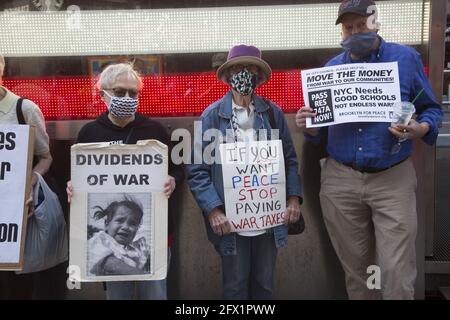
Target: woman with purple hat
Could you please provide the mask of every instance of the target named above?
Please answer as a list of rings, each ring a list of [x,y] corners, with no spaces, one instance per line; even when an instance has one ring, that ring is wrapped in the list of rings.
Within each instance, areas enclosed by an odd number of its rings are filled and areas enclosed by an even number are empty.
[[[215,152],[211,152],[211,157],[207,159],[208,150],[215,150],[221,139],[195,142],[193,155],[201,154],[206,156],[200,161],[194,158],[193,164],[188,166],[189,186],[204,216],[208,237],[221,257],[223,281],[222,299],[274,299],[273,277],[278,248],[287,245],[288,228],[287,224],[296,222],[300,217],[301,191],[297,158],[284,115],[277,105],[255,94],[255,89],[270,79],[272,71],[270,67],[261,57],[261,51],[254,46],[238,45],[230,49],[226,62],[217,69],[217,78],[231,88],[222,98],[209,106],[201,115],[199,131],[196,136],[203,137],[214,130],[231,143],[263,140],[264,132],[267,140],[282,139],[286,176],[286,208],[283,224],[269,229],[241,232],[231,232],[231,226],[225,211],[222,169]],[[271,129],[278,129],[278,138],[274,133]]]

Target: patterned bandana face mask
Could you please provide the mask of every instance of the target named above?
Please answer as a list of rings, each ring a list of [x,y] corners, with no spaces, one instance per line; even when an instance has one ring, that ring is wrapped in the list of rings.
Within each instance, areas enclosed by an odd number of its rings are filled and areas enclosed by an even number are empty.
[[[108,109],[111,114],[116,117],[121,118],[125,118],[133,116],[136,113],[138,105],[138,99],[125,96],[126,97],[118,97],[109,95],[106,91],[102,91],[110,97],[110,101],[109,105],[107,104]]]
[[[244,96],[247,96],[251,94],[254,90],[256,88],[257,76],[256,74],[252,73],[246,69],[244,69],[239,72],[231,76],[230,80],[230,84],[232,88],[240,94]]]

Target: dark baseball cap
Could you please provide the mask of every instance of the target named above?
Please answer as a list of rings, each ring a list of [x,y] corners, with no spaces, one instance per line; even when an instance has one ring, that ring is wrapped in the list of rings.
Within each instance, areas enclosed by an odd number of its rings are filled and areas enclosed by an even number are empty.
[[[371,10],[368,10],[368,7],[376,5],[374,1],[370,0],[343,0],[339,8],[338,15],[338,17],[336,21],[336,25],[340,23],[343,16],[348,13],[351,13],[366,17],[370,16],[375,13]]]

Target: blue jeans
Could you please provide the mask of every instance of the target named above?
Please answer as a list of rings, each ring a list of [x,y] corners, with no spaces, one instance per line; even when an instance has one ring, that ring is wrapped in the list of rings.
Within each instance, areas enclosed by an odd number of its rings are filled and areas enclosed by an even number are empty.
[[[137,300],[167,300],[166,279],[161,280],[153,281],[114,281],[106,282],[107,292],[107,300],[132,300],[136,297]],[[134,296],[136,292],[137,296]]]
[[[245,300],[249,299],[260,300],[269,300],[274,299],[274,290],[273,279],[277,253],[277,249],[275,243],[273,233],[267,233],[254,237],[248,237],[236,235],[236,244],[237,254],[222,256],[222,265],[223,283],[222,298],[229,300]]]
[[[167,278],[162,280],[148,281],[112,281],[106,282],[107,296],[107,300],[131,300],[135,299],[140,300],[167,300]],[[169,269],[171,255],[170,248],[168,251],[168,267]]]

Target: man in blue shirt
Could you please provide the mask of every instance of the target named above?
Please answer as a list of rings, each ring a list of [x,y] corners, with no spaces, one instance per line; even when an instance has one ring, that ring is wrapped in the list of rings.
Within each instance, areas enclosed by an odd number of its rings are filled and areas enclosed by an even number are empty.
[[[296,124],[304,131],[306,140],[316,144],[326,140],[329,156],[324,163],[322,169],[320,197],[325,223],[334,247],[345,271],[347,291],[350,299],[413,299],[416,274],[415,242],[417,230],[416,198],[415,193],[417,182],[415,172],[410,157],[412,150],[412,140],[419,139],[430,145],[434,144],[442,117],[442,111],[435,99],[424,71],[420,56],[413,48],[386,42],[378,34],[378,26],[375,20],[376,6],[372,0],[346,0],[341,3],[336,23],[342,26],[342,46],[346,51],[327,62],[327,66],[365,62],[369,63],[398,62],[401,95],[402,101],[415,101],[417,117],[404,126],[390,127],[390,123],[351,123],[334,125],[327,128],[306,128],[306,118],[315,116],[313,109],[306,107],[300,109],[296,117]],[[367,267],[376,264],[381,268],[381,290],[370,290],[367,285]],[[399,145],[399,139],[406,140]]]

